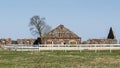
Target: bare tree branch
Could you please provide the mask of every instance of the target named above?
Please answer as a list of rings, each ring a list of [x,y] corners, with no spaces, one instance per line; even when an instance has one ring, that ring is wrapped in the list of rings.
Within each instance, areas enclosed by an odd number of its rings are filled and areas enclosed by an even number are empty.
[[[45,19],[46,18],[41,18],[38,16],[34,16],[30,19],[29,28],[30,26],[30,30],[32,34],[33,35],[35,35],[33,36],[38,35],[40,37],[44,36],[44,34],[45,34],[51,30],[51,27],[50,26],[46,24]]]

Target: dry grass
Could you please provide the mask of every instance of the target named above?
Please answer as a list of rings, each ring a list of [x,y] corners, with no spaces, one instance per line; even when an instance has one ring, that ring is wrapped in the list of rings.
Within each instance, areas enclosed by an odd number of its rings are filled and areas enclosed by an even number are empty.
[[[0,68],[119,68],[120,66],[120,51],[114,51],[111,53],[108,52],[110,51],[99,51],[96,53],[93,51],[89,52],[91,51],[78,52],[80,51],[66,51],[68,52],[60,51],[49,51],[33,52],[28,52],[12,51],[0,51]]]

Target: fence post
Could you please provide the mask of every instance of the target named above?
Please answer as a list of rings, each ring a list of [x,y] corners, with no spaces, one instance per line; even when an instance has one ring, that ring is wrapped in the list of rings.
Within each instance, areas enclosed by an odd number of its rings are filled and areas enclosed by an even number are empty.
[[[65,47],[65,53],[66,51],[66,44],[64,45]]]
[[[80,52],[82,52],[81,44],[80,43],[79,48]]]
[[[40,43],[38,47],[39,49],[39,53],[40,51]]]
[[[57,50],[59,50],[59,45],[57,43],[56,47],[57,45]]]
[[[96,43],[95,45],[95,54],[97,52]]]
[[[112,51],[112,45],[109,44],[110,48],[110,54]]]
[[[14,46],[15,51],[17,51],[17,46]]]
[[[52,49],[51,47],[53,53],[53,43],[52,45]]]

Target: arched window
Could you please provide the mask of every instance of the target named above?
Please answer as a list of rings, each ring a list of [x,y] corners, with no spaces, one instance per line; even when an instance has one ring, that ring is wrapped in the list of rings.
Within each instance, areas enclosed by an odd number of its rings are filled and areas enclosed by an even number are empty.
[[[49,40],[45,43],[48,44],[53,44],[53,41],[51,40]]]

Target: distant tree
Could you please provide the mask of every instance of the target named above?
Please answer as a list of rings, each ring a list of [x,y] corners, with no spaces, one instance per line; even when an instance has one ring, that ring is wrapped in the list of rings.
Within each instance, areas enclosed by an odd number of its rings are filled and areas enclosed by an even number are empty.
[[[33,36],[36,36],[41,38],[41,42],[42,41],[42,37],[48,32],[52,29],[51,28],[50,26],[46,24],[45,19],[46,18],[41,18],[38,16],[34,16],[30,19],[30,23],[29,24],[30,30]]]

